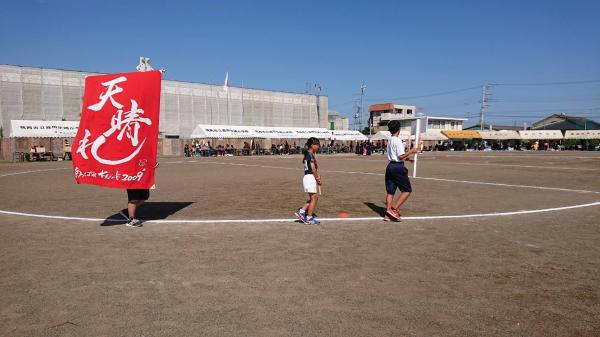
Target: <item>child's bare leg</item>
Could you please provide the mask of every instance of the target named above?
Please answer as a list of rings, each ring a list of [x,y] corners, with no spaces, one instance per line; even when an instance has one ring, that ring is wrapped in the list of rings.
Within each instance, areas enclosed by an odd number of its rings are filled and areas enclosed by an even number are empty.
[[[127,206],[128,214],[129,218],[131,219],[135,218],[135,215],[138,201],[134,200],[133,200],[129,202]]]
[[[311,199],[310,200],[310,195],[309,193],[309,198],[306,202],[305,204],[301,209],[305,211],[307,211],[308,210]]]
[[[402,204],[407,200],[411,193],[412,192],[402,192],[397,200],[394,208],[397,209],[399,209]]]
[[[393,206],[393,199],[394,195],[390,194],[387,194],[386,199],[386,203],[387,211],[391,211],[391,210]]]
[[[128,203],[128,214],[130,219],[131,219],[135,218],[136,210],[146,201],[142,200],[133,200]]]
[[[307,211],[307,215],[309,216],[313,216],[317,203],[318,199],[318,195],[313,193],[311,193],[310,196],[310,200],[309,205]]]

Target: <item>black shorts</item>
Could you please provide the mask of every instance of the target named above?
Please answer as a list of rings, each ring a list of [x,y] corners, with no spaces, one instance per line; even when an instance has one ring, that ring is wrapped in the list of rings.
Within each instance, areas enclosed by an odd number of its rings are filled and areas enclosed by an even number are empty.
[[[150,192],[149,189],[127,189],[128,200],[129,202],[134,201],[144,201],[149,199]]]
[[[412,189],[410,181],[408,177],[408,169],[405,167],[403,162],[390,162],[386,168],[385,179],[386,189],[387,193],[391,195],[395,194],[397,188],[402,192],[412,192]]]

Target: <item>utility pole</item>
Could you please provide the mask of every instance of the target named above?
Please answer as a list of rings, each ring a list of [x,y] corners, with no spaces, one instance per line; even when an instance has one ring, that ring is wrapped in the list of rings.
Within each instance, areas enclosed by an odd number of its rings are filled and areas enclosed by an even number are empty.
[[[361,114],[360,112],[361,108],[359,100],[357,100],[355,104],[355,111],[356,111],[354,115],[354,127],[356,127],[358,131],[363,131],[359,129],[361,125],[360,122],[360,118]]]
[[[360,101],[360,107],[359,114],[358,119],[359,117],[359,131],[362,132],[362,119],[363,121],[362,113],[364,109],[364,100],[363,102],[364,94],[365,90],[367,87],[363,81],[360,87],[361,92]],[[369,123],[369,134],[371,134],[371,128]]]
[[[314,88],[316,92],[316,102],[318,125],[318,127],[321,127],[320,121],[321,123],[320,116],[320,94],[322,90],[322,88],[320,84],[316,83],[314,84]]]
[[[484,130],[484,114],[489,102],[489,85],[487,81],[483,84],[482,91],[482,97],[480,103],[481,103],[480,108],[480,130]]]
[[[306,88],[305,93],[311,95],[315,95],[316,99],[316,110],[318,123],[318,127],[321,127],[320,122],[321,122],[320,115],[320,97],[322,89],[322,86],[318,83],[306,82],[305,84]]]

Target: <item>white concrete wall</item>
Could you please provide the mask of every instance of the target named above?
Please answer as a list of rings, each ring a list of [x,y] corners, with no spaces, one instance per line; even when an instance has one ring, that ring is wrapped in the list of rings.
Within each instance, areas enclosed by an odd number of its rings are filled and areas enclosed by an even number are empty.
[[[327,127],[328,97],[296,93],[229,87],[227,91],[220,85],[215,85],[165,80],[162,83],[160,124],[160,133],[166,135],[177,135],[183,138],[188,138],[196,124],[218,124],[262,126],[313,127]],[[0,124],[3,128],[5,135],[10,127],[10,120],[19,119],[44,120],[79,120],[84,89],[84,77],[94,73],[4,65],[0,65]],[[317,115],[317,100],[319,104],[319,115]]]

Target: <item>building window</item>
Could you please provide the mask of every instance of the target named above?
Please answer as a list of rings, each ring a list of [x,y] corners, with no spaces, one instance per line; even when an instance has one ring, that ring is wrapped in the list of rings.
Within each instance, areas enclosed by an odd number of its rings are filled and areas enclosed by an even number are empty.
[[[407,109],[406,112],[406,114],[410,115],[411,113],[412,115],[413,110],[411,109]]]
[[[401,114],[402,114],[402,109],[395,109],[396,113]]]
[[[442,122],[438,121],[432,121],[430,122],[429,123],[429,127],[432,129],[442,129],[443,127],[443,126]]]
[[[453,121],[449,124],[451,124],[451,129],[455,129],[455,122]]]

